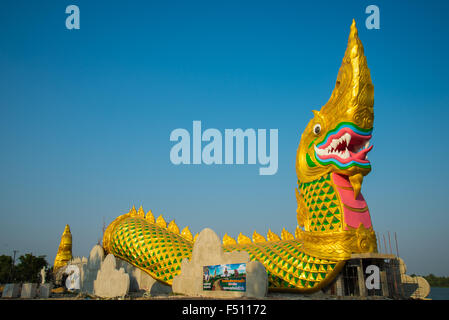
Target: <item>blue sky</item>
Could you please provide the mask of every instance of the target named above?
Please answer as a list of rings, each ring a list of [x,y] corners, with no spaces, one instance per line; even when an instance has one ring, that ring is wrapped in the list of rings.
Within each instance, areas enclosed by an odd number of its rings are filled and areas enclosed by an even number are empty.
[[[214,229],[220,237],[226,232],[235,238],[241,231],[250,237],[255,230],[265,235],[269,228],[279,234],[283,227],[293,233],[296,225],[295,156],[301,134],[312,115],[311,110],[320,108],[330,97],[346,47],[351,21],[356,20],[375,88],[374,150],[369,155],[374,170],[364,180],[362,191],[369,206],[375,231],[382,233],[397,232],[400,252],[408,267],[408,273],[449,275],[449,240],[447,148],[447,123],[449,115],[448,1],[315,1],[305,4],[295,1],[72,1],[0,1],[0,254],[27,253],[46,255],[49,262],[53,262],[65,224],[70,224],[73,236],[73,255],[86,256],[102,235],[103,220],[107,224],[134,205],[151,209],[156,216],[162,213],[167,221],[174,219],[181,229],[188,224],[194,234],[206,227]],[[259,176],[258,165],[175,166],[170,161],[170,132],[178,127],[191,131],[194,119],[202,121],[203,128],[254,128],[279,129],[279,170],[274,176]],[[81,30],[67,30],[65,8],[71,4],[79,5],[81,15]],[[380,30],[365,29],[365,7],[375,3],[380,9]]]

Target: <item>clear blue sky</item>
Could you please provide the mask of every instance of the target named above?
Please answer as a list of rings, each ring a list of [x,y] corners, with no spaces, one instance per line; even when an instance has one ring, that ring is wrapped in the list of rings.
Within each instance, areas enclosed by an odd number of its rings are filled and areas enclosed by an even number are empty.
[[[449,1],[312,1],[306,4],[295,1],[16,1],[0,1],[0,254],[12,254],[12,249],[45,256],[52,265],[65,224],[72,228],[74,255],[86,256],[102,235],[103,218],[107,225],[117,216],[128,211],[133,204],[175,220],[181,229],[187,224],[195,234],[208,226],[221,236],[226,232],[235,238],[240,231],[249,236],[255,230],[264,235],[269,228],[279,234],[283,227],[292,232],[296,226],[295,157],[301,134],[312,115],[311,110],[320,108],[330,97],[346,46],[351,22],[355,17],[371,71],[375,92],[374,150],[369,155],[374,170],[365,179],[362,191],[369,205],[375,230],[381,233],[397,231],[400,251],[411,273],[449,275],[449,209],[447,126],[449,115],[449,25],[447,21]],[[170,132],[177,127],[191,130],[192,120],[201,120],[204,128],[252,128],[279,129],[279,170],[274,176],[259,176],[258,165],[175,166],[170,161]],[[67,30],[65,8],[71,4],[79,5],[81,13],[81,30]],[[365,9],[370,3],[380,7],[380,30],[367,30]]]

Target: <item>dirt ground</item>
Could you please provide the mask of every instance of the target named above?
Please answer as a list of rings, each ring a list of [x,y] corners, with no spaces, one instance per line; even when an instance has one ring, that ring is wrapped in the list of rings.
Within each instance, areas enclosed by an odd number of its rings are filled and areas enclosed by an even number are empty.
[[[111,298],[102,298],[77,291],[66,291],[64,292],[52,293],[51,297],[47,299],[36,298],[32,300],[221,300],[221,298],[198,297],[194,296],[187,296],[176,294],[154,295],[150,295],[149,292],[144,291],[136,292],[131,292],[127,295],[123,297]],[[346,296],[344,297],[324,294],[324,293],[320,291],[313,294],[285,293],[269,292],[267,296],[263,298],[257,298],[257,300],[391,300],[384,297],[371,296],[367,297],[357,297],[359,296],[350,297]],[[225,300],[254,300],[254,298],[248,298],[245,297],[241,298],[222,298]],[[0,298],[3,290],[3,286],[0,286]],[[21,298],[16,298],[21,300]]]
[[[32,300],[255,300],[254,298],[224,298],[226,299],[203,297],[187,296],[175,294],[152,296],[146,292],[132,292],[123,297],[111,298],[102,298],[78,292],[66,292],[64,293],[53,293],[51,297],[47,299],[42,299],[36,298]],[[339,297],[325,294],[318,292],[319,293],[311,294],[277,293],[270,293],[264,298],[258,298],[257,300],[361,300],[359,299],[368,300],[387,300],[382,297],[367,297],[363,298],[359,297]]]

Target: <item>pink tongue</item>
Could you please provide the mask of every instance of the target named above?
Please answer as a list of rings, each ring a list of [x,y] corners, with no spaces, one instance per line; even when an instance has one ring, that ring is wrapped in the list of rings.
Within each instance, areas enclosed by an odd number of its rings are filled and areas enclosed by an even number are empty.
[[[356,160],[365,160],[366,158],[366,154],[372,150],[373,146],[373,145],[368,148],[361,151],[357,153],[350,152],[351,159],[352,158]]]
[[[365,228],[371,227],[371,221],[369,212],[366,201],[361,193],[354,200],[354,192],[348,178],[345,176],[333,173],[332,176],[333,181],[337,188],[337,190],[344,205],[343,207],[344,215],[344,220],[347,225],[354,228],[358,228],[361,222]],[[366,210],[362,212],[357,212],[358,210],[366,208]],[[357,210],[357,211],[352,210],[347,207],[350,207]]]

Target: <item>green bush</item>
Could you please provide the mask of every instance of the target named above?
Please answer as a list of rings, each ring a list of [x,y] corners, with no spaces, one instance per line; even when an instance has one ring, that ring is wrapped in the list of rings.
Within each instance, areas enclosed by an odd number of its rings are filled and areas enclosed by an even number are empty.
[[[45,259],[45,256],[33,256],[31,253],[20,256],[18,259],[18,265],[12,266],[13,262],[11,256],[4,255],[0,256],[0,283],[17,282],[29,282],[36,283],[40,282],[40,272],[43,267],[48,267],[48,263]]]
[[[0,283],[6,283],[10,282],[10,278],[12,263],[12,258],[11,256],[1,255],[0,258]]]

